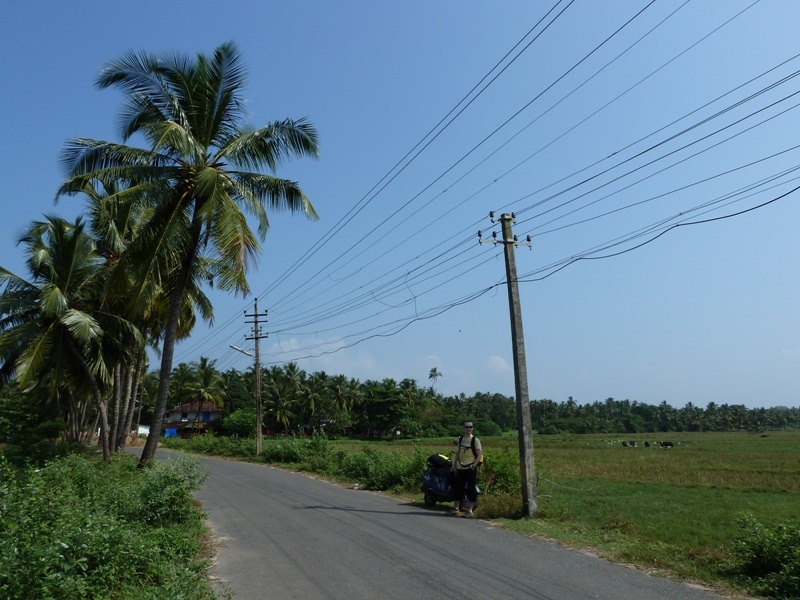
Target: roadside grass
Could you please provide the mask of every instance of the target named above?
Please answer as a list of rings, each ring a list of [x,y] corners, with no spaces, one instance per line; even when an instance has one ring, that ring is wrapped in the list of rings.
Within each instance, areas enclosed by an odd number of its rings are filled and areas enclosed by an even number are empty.
[[[478,478],[485,491],[477,514],[511,530],[594,551],[606,559],[635,566],[659,575],[759,593],[768,588],[742,576],[742,563],[734,550],[743,533],[740,517],[747,514],[765,528],[774,528],[799,517],[800,495],[800,431],[780,431],[768,435],[744,433],[669,433],[674,448],[660,448],[658,439],[666,434],[535,436],[534,446],[538,491],[538,519],[521,518],[522,512],[516,432],[481,438],[487,459]],[[419,486],[427,455],[437,453],[448,454],[453,446],[451,438],[378,441],[303,439],[265,440],[264,457],[255,457],[253,440],[226,441],[223,437],[170,442],[171,447],[211,454],[226,454],[318,473],[341,482],[358,482],[370,489],[385,490],[422,505]],[[778,591],[769,597],[787,598],[796,596]],[[623,447],[621,441],[637,441],[636,447]],[[759,528],[749,542],[758,541]]]

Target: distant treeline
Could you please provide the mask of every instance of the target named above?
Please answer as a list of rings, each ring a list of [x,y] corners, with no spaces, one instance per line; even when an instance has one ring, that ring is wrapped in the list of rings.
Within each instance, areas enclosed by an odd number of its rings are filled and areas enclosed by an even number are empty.
[[[617,400],[613,398],[582,405],[570,398],[565,402],[558,403],[551,400],[536,400],[531,403],[532,421],[540,434],[568,432],[573,433],[640,433],[698,431],[761,431],[800,427],[800,407],[749,408],[740,404],[717,404],[711,401],[703,409],[690,402],[681,408],[675,408],[663,401],[658,406],[629,400]]]
[[[488,436],[515,429],[517,422],[515,399],[501,394],[482,392],[471,395],[446,396],[437,392],[434,385],[425,386],[412,379],[390,379],[361,381],[341,375],[329,375],[323,372],[306,373],[294,363],[262,369],[263,426],[268,432],[295,434],[325,433],[331,437],[393,437],[414,438],[459,435],[461,422],[467,418],[475,420],[479,435]],[[581,405],[569,397],[564,402],[542,399],[530,401],[533,430],[540,434],[589,433],[625,434],[694,431],[763,431],[800,427],[800,408],[779,407],[750,409],[743,405],[708,403],[704,409],[689,403],[677,409],[665,402],[655,405],[611,398]],[[222,408],[224,416],[217,430],[217,434],[247,437],[254,434],[254,371],[217,371],[214,361],[203,358],[198,362],[179,364],[172,372],[169,407],[210,401]],[[0,389],[0,442],[29,438],[39,425],[43,438],[64,432],[70,416],[60,402],[46,402],[19,392],[13,382]],[[137,395],[139,422],[147,425],[158,382],[158,372],[149,372],[142,380]],[[433,369],[429,384],[442,375]]]
[[[366,381],[318,372],[309,374],[291,363],[282,367],[274,366],[262,372],[266,427],[279,431],[323,428],[333,435],[344,434],[359,437],[392,435],[406,437],[433,437],[458,434],[464,417],[474,419],[481,433],[486,436],[515,429],[517,425],[515,399],[498,393],[481,392],[470,395],[445,396],[437,392],[434,385],[420,385],[415,379]],[[750,409],[743,405],[708,403],[704,409],[688,402],[683,408],[674,408],[665,402],[655,405],[611,398],[582,405],[569,398],[562,402],[544,399],[530,401],[533,428],[540,434],[569,433],[639,433],[679,431],[754,431],[800,427],[800,407],[791,408],[783,407]],[[253,371],[242,373],[232,370],[222,374],[228,393],[226,415],[242,409],[252,410]]]

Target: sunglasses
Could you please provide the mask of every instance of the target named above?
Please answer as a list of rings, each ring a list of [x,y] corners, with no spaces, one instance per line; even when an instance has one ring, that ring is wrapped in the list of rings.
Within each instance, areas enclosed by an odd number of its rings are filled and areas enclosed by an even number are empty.
[[[474,427],[472,426],[464,426],[464,428],[471,429]]]

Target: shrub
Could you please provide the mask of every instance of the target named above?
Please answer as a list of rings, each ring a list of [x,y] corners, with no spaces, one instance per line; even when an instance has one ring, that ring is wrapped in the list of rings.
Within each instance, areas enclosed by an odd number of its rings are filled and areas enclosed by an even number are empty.
[[[192,511],[188,510],[187,501],[192,492],[200,489],[207,477],[199,460],[190,456],[180,456],[170,463],[150,461],[145,469],[140,494],[142,505],[142,516],[145,522],[162,525],[169,523],[182,523],[186,517],[193,518]]]
[[[222,430],[225,435],[232,436],[236,436],[240,438],[251,438],[255,437],[256,429],[256,414],[252,410],[246,409],[240,409],[235,411],[223,419],[222,426]]]
[[[486,494],[519,494],[521,490],[521,481],[519,455],[508,450],[503,450],[487,452],[484,462],[480,469],[479,483]]]
[[[751,580],[754,591],[774,598],[793,599],[800,597],[800,519],[796,519],[792,522],[785,522],[772,529],[765,527],[750,514],[744,514],[736,522],[744,532],[735,540],[734,549],[737,560],[738,571]]]
[[[502,430],[498,424],[489,419],[476,419],[474,422],[476,430],[476,434],[479,438],[482,436],[486,437],[493,436],[502,436]]]
[[[417,461],[396,453],[384,453],[365,445],[362,452],[345,454],[340,452],[337,456],[339,463],[340,472],[344,477],[355,480],[365,485],[368,489],[377,490],[401,490],[412,477],[418,481],[424,468],[417,468]]]
[[[263,451],[262,458],[265,462],[274,463],[299,464],[303,462],[305,451],[303,447],[305,440],[298,438],[290,437],[274,440],[270,440],[263,445]]]
[[[214,597],[205,577],[204,563],[195,560],[199,550],[197,541],[202,531],[202,516],[189,495],[205,478],[196,459],[181,459],[169,465],[162,464],[138,470],[134,457],[124,457],[105,463],[73,455],[52,461],[40,469],[14,471],[0,453],[0,557],[0,597],[10,600],[37,598],[153,598],[164,599],[185,598],[210,599]]]

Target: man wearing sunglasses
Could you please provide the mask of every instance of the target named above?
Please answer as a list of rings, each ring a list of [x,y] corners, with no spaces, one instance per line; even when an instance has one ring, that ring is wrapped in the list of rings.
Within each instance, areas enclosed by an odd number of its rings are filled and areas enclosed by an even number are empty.
[[[457,450],[452,466],[454,473],[454,509],[451,514],[455,516],[462,516],[460,509],[461,503],[465,489],[469,504],[463,516],[468,518],[473,518],[473,510],[477,502],[476,476],[482,453],[480,440],[472,434],[474,427],[472,421],[464,421],[464,433],[459,437]]]

